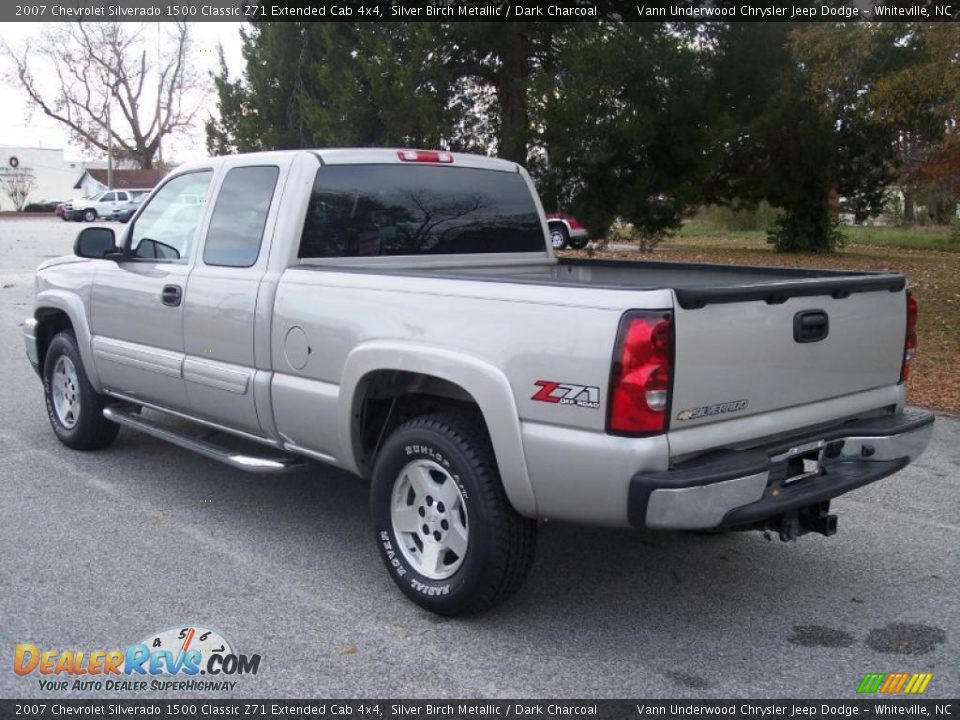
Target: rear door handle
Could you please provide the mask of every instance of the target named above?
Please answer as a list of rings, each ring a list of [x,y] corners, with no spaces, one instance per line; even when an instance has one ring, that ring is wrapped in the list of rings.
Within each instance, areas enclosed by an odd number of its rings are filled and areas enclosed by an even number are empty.
[[[167,306],[176,307],[180,305],[182,300],[182,287],[177,285],[167,285],[162,288],[161,299],[163,304]]]

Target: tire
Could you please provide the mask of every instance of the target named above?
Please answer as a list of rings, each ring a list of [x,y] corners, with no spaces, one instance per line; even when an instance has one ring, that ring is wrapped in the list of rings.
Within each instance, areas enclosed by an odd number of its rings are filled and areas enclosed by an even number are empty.
[[[589,242],[589,238],[582,238],[578,240],[569,240],[569,247],[575,250],[581,250],[585,248]]]
[[[379,551],[389,573],[403,593],[419,606],[445,617],[476,614],[506,600],[519,589],[531,568],[536,542],[536,522],[522,517],[511,507],[501,483],[492,448],[482,424],[451,412],[418,417],[397,428],[384,444],[374,465],[371,488],[371,508]]]
[[[105,448],[115,440],[120,426],[106,419],[101,415],[108,398],[97,393],[90,383],[85,371],[74,334],[70,331],[59,332],[51,341],[45,355],[43,371],[43,387],[48,418],[56,436],[64,445],[77,450],[91,450]]]
[[[550,226],[551,243],[554,250],[561,250],[566,249],[569,245],[569,234],[565,226],[561,225]]]
[[[89,222],[94,222],[97,218],[97,213],[93,208],[89,208],[83,212],[82,216],[84,221]]]

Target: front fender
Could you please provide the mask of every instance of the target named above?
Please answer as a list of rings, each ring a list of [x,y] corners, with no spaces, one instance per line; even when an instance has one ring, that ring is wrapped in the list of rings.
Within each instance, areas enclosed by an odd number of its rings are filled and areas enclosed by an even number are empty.
[[[353,408],[357,389],[365,376],[375,371],[394,370],[430,375],[458,385],[476,401],[484,418],[493,446],[505,492],[513,507],[524,516],[537,517],[536,499],[528,473],[522,443],[519,415],[508,380],[501,370],[466,354],[441,348],[394,341],[376,341],[359,346],[350,353],[345,364],[338,407],[338,430],[340,445],[345,451],[344,459],[350,470],[359,474],[359,466],[351,436]]]
[[[85,371],[92,386],[100,393],[102,387],[93,356],[91,342],[92,337],[87,316],[86,308],[82,299],[79,295],[64,290],[51,288],[43,290],[37,293],[35,304],[34,316],[42,326],[44,309],[56,309],[65,313],[68,317],[74,330]]]

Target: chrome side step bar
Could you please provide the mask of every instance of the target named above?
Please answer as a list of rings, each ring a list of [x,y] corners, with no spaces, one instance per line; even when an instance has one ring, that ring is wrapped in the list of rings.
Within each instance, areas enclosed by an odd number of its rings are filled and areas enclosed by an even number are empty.
[[[291,455],[248,455],[223,448],[204,439],[186,435],[142,417],[125,404],[114,404],[104,408],[103,416],[110,421],[145,433],[180,447],[246,472],[261,474],[291,472],[304,468],[307,464],[305,459]]]

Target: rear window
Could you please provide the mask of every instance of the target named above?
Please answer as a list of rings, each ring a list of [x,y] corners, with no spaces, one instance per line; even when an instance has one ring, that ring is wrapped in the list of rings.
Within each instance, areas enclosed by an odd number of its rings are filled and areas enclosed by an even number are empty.
[[[298,257],[314,258],[444,254],[534,252],[544,250],[544,237],[533,197],[520,173],[427,165],[344,165],[322,167],[316,175]]]

